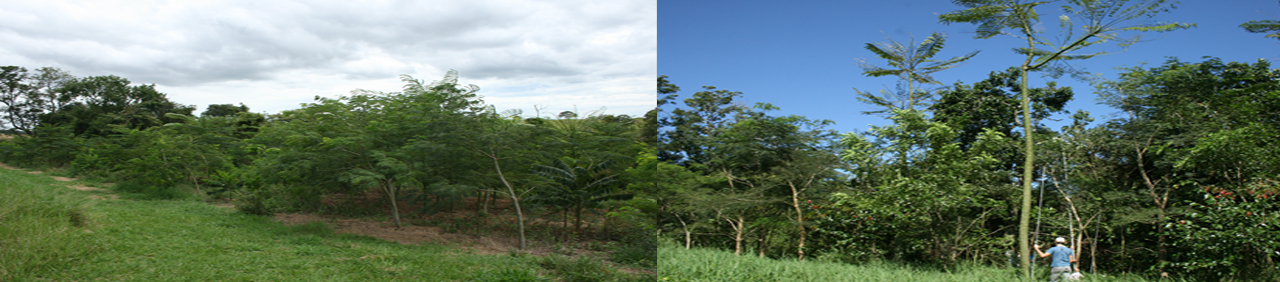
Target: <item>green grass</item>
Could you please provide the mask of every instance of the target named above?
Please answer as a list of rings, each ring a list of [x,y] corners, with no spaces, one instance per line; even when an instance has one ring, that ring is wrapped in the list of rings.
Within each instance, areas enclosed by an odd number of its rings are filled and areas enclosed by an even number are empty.
[[[57,181],[44,177],[29,176],[24,173],[0,169],[0,281],[13,281],[15,277],[24,277],[37,273],[53,271],[69,265],[78,257],[93,250],[93,246],[82,241],[89,233],[83,228],[89,224],[88,201],[82,196],[71,195],[74,190],[63,187],[55,187]]]
[[[525,255],[476,255],[450,247],[433,245],[409,246],[362,236],[337,234],[321,223],[283,227],[268,217],[239,213],[230,208],[215,207],[195,200],[130,200],[146,197],[124,194],[117,200],[86,200],[90,196],[119,192],[72,190],[47,177],[0,169],[0,251],[0,281],[62,281],[85,280],[132,281],[533,281],[567,281],[579,274],[541,258]],[[608,275],[593,281],[622,281],[643,278],[625,275],[591,260],[595,267],[587,269]]]
[[[876,262],[859,265],[829,262],[764,259],[749,255],[737,256],[730,251],[703,249],[692,249],[688,250],[670,243],[664,243],[659,246],[658,281],[994,281],[1021,281],[1012,268],[974,265],[958,266],[951,269],[927,269],[882,262]],[[1116,277],[1107,277],[1086,274],[1084,281],[1147,281],[1139,277],[1130,276]],[[1047,268],[1041,267],[1041,272],[1036,281],[1048,281]]]

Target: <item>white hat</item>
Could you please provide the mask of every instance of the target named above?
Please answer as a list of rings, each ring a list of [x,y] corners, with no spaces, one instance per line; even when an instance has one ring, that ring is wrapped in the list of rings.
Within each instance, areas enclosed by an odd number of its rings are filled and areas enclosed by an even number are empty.
[[[1061,237],[1057,237],[1055,240],[1056,243],[1064,243],[1066,242],[1065,238]]]

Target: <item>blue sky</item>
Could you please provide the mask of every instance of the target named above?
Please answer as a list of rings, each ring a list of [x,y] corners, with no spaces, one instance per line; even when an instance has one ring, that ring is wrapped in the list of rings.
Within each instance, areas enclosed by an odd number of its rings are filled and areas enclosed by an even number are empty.
[[[974,24],[938,24],[937,15],[961,9],[947,1],[666,1],[658,2],[658,74],[669,76],[670,81],[681,87],[680,100],[688,97],[705,85],[742,92],[747,103],[766,102],[782,108],[773,115],[802,115],[812,119],[829,119],[838,123],[830,128],[843,132],[868,130],[869,126],[890,124],[884,117],[860,114],[874,108],[857,100],[853,88],[874,93],[893,87],[898,81],[894,76],[864,77],[856,61],[863,59],[874,65],[887,66],[886,62],[862,47],[867,43],[888,41],[885,36],[905,44],[914,35],[917,43],[936,30],[948,34],[947,46],[935,59],[946,59],[977,50],[982,52],[962,66],[933,74],[947,86],[959,81],[968,85],[986,78],[990,72],[1003,70],[1020,63],[1022,58],[1011,52],[1011,48],[1021,46],[1018,40],[1007,36],[985,39],[973,39]],[[1204,56],[1218,57],[1225,61],[1253,62],[1263,58],[1275,64],[1280,58],[1280,41],[1244,31],[1238,25],[1249,20],[1280,19],[1280,2],[1227,0],[1223,1],[1185,1],[1170,12],[1159,14],[1153,21],[1195,23],[1199,27],[1167,33],[1142,33],[1143,41],[1124,50],[1112,44],[1088,47],[1081,52],[1107,51],[1111,54],[1075,63],[1071,65],[1113,80],[1119,72],[1116,67],[1157,66],[1173,56],[1185,62],[1202,62]],[[1098,124],[1119,114],[1117,110],[1099,104],[1092,85],[1066,77],[1052,79],[1032,74],[1031,85],[1036,88],[1051,80],[1075,90],[1075,99],[1066,106],[1071,111],[1082,109],[1090,112]],[[1038,9],[1054,37],[1059,13],[1049,8],[1061,6],[1055,2]],[[1069,121],[1069,113],[1050,117],[1062,122],[1045,121],[1054,129]]]

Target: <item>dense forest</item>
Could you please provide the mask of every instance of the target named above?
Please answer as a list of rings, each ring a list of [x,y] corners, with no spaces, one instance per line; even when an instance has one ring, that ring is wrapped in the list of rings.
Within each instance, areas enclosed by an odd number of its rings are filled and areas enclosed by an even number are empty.
[[[1117,24],[1172,9],[1161,1],[1122,7],[1123,2],[1072,1],[1072,15],[1093,22],[1058,46],[1033,27],[1039,20],[1033,4],[1016,1],[954,1],[964,9],[938,16],[943,23],[976,23],[978,39],[1011,34],[1028,42],[1013,51],[1027,58],[1007,70],[991,70],[986,80],[944,86],[929,77],[975,55],[935,60],[947,37],[936,33],[917,46],[890,42],[865,47],[890,66],[862,65],[866,76],[897,75],[907,88],[881,96],[860,92],[860,101],[883,108],[866,114],[883,114],[893,123],[851,133],[827,129],[834,121],[770,113],[779,109],[767,103],[746,104],[743,93],[708,86],[683,93],[673,77],[658,76],[658,173],[659,237],[685,248],[715,248],[758,257],[861,263],[881,261],[948,267],[971,263],[1014,267],[1027,264],[1028,243],[1047,245],[1056,237],[1067,237],[1084,272],[1208,279],[1269,280],[1280,276],[1280,206],[1275,198],[1280,188],[1280,72],[1264,60],[1228,63],[1209,56],[1194,63],[1172,58],[1157,66],[1123,68],[1116,79],[1091,81],[1105,104],[1124,114],[1111,120],[1096,120],[1089,112],[1063,110],[1078,90],[1049,83],[1040,87],[1027,86],[1027,75],[1060,78],[1074,71],[1062,62],[1089,59],[1101,53],[1077,54],[1080,49],[1109,41],[1135,45],[1116,34],[1123,32],[1172,31],[1193,26],[1188,24]],[[1271,33],[1279,29],[1274,21],[1253,21],[1241,26],[1252,32]],[[1053,115],[1070,116],[1068,125],[1053,129],[1042,122]]]
[[[355,216],[386,215],[394,225],[433,224],[422,217],[462,209],[473,209],[453,230],[481,230],[480,224],[519,238],[520,248],[531,248],[532,243],[574,245],[587,240],[612,242],[615,261],[651,267],[656,260],[653,224],[657,210],[652,194],[656,166],[654,117],[635,118],[624,115],[563,113],[525,116],[519,111],[498,112],[482,100],[477,85],[458,85],[456,72],[450,72],[437,82],[426,82],[403,75],[404,88],[398,92],[356,91],[337,98],[316,97],[314,102],[276,114],[255,113],[242,104],[209,105],[203,113],[194,115],[195,107],[171,101],[153,85],[136,84],[117,76],[76,77],[59,69],[4,66],[0,78],[0,118],[12,130],[0,144],[0,158],[7,164],[58,170],[78,176],[117,182],[115,190],[146,194],[155,199],[196,198],[229,201],[245,213],[310,212]]]

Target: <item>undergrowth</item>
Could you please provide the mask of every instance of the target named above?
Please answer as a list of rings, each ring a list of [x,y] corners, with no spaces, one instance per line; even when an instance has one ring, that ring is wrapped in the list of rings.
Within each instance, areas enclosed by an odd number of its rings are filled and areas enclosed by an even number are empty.
[[[979,265],[963,265],[945,269],[924,269],[887,262],[877,261],[856,265],[834,262],[815,261],[777,260],[747,255],[739,256],[730,251],[696,248],[687,250],[670,242],[664,242],[659,245],[658,281],[933,281],[1023,281],[1014,268]],[[1129,275],[1111,276],[1087,273],[1081,281],[1149,281],[1141,277]],[[1039,267],[1035,281],[1048,281],[1047,267]]]

